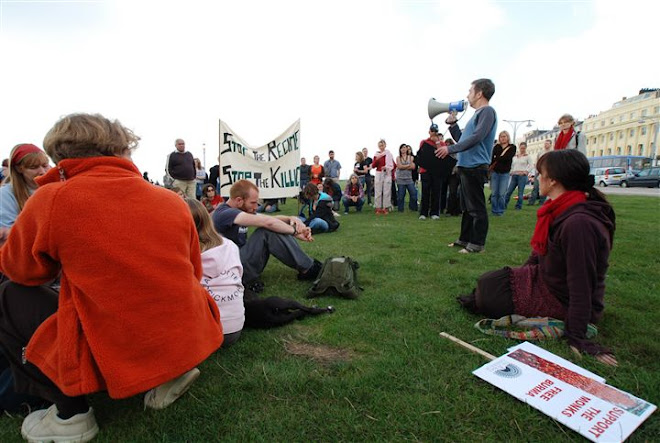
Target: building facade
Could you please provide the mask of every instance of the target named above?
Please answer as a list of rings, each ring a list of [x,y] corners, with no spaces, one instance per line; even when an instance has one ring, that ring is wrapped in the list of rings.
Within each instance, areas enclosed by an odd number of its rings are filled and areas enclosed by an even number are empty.
[[[657,136],[660,117],[660,90],[641,90],[639,95],[629,98],[624,97],[621,101],[614,103],[611,109],[601,112],[597,115],[589,116],[584,123],[588,156],[619,155],[637,155],[656,158],[658,154],[657,149]]]

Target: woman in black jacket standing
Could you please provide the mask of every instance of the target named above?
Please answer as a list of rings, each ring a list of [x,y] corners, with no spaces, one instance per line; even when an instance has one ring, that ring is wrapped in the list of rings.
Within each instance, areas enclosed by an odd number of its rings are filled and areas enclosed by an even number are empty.
[[[498,137],[499,143],[494,146],[493,150],[491,163],[489,168],[491,181],[490,185],[491,189],[491,211],[492,215],[497,216],[503,215],[505,207],[505,196],[509,183],[512,160],[516,152],[516,146],[510,143],[510,134],[506,131],[501,131]]]

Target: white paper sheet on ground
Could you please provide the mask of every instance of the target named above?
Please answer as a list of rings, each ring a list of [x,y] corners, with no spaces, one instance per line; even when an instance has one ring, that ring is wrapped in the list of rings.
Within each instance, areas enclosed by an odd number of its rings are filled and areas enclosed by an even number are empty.
[[[574,371],[598,381],[602,383],[606,383],[606,379],[575,364],[537,346],[530,342],[526,341],[515,346],[508,348],[509,353],[517,349],[522,349],[534,353],[539,356],[546,359],[551,358],[555,361],[560,361],[561,365]]]
[[[605,384],[598,380],[587,375],[588,371],[574,371],[572,367],[564,366],[565,360],[530,343],[522,347],[517,346],[510,352],[472,372],[477,376],[510,394],[579,433],[591,441],[600,442],[623,441],[647,418],[655,411],[656,406],[636,397]]]

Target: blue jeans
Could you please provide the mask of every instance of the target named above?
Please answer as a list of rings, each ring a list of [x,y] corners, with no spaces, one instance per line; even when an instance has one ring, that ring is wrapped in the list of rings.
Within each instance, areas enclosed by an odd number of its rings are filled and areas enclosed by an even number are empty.
[[[504,213],[505,205],[505,196],[507,188],[508,188],[510,175],[507,173],[498,173],[493,171],[491,174],[491,181],[490,185],[491,189],[491,213],[500,215]]]
[[[320,218],[314,218],[309,222],[308,226],[311,230],[313,235],[314,234],[328,232],[329,228],[328,223],[324,220]],[[301,220],[306,221],[304,217],[299,217]]]
[[[398,187],[397,192],[397,198],[398,212],[404,212],[404,206],[406,190],[408,191],[409,199],[409,209],[415,212],[418,210],[417,191],[415,184],[411,182],[406,184],[397,184]]]
[[[357,201],[355,202],[350,199],[347,197],[343,197],[342,201],[345,209],[345,212],[348,213],[349,211],[349,207],[351,206],[355,206],[357,212],[361,212],[364,203],[364,199],[358,197]]]
[[[533,190],[529,199],[528,205],[534,205],[538,199],[540,205],[543,205],[546,199],[546,196],[540,196],[538,173],[537,174],[534,180],[533,186]]]
[[[505,207],[507,207],[511,197],[516,187],[518,188],[518,200],[515,207],[517,209],[522,209],[524,192],[524,189],[528,179],[527,175],[512,175],[510,184],[505,197]]]
[[[257,213],[273,213],[278,211],[278,207],[277,204],[266,205],[264,204],[265,205],[260,205],[257,209]]]

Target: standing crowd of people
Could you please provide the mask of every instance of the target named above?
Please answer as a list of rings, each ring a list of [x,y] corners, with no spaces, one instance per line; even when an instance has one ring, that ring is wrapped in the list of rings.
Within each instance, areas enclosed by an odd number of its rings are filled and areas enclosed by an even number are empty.
[[[377,149],[371,158],[366,147],[356,153],[352,171],[342,191],[338,183],[338,177],[341,166],[334,158],[334,152],[330,151],[330,159],[321,165],[319,156],[313,156],[313,164],[308,164],[306,158],[301,158],[300,167],[300,184],[303,195],[308,184],[311,183],[319,187],[319,192],[329,195],[333,202],[333,210],[338,211],[342,203],[345,215],[349,214],[349,207],[355,207],[355,212],[362,212],[364,205],[374,207],[376,214],[385,214],[395,211],[404,212],[406,200],[409,210],[415,212],[419,211],[418,183],[421,179],[421,219],[431,218],[438,219],[443,212],[449,215],[460,215],[457,178],[452,188],[452,177],[456,179],[455,162],[453,158],[443,161],[434,157],[436,144],[426,146],[431,150],[427,154],[424,140],[420,145],[420,149],[415,156],[411,145],[401,144],[395,157],[387,148],[387,142],[383,138],[377,142]],[[421,151],[428,158],[433,157],[433,163],[444,165],[439,169],[433,166],[426,169],[420,166],[417,159]],[[429,140],[442,140],[442,134],[439,134],[437,125],[432,125]]]
[[[377,214],[404,210],[407,193],[410,211],[420,211],[419,219],[436,218],[445,211],[462,213],[460,236],[449,245],[464,254],[484,252],[489,228],[484,186],[490,174],[492,213],[501,216],[517,186],[519,210],[525,183],[533,175],[535,198],[543,202],[531,242],[532,252],[526,264],[482,274],[474,291],[458,300],[469,311],[490,316],[510,315],[549,316],[565,320],[568,343],[577,351],[592,354],[605,364],[618,364],[611,351],[586,339],[587,325],[603,316],[606,273],[616,225],[613,208],[594,186],[579,134],[572,131],[572,116],[561,116],[558,142],[533,164],[521,144],[518,153],[506,132],[500,133],[494,146],[498,117],[489,102],[496,89],[489,79],[472,81],[467,98],[475,113],[462,130],[454,113],[446,119],[453,141],[445,141],[434,123],[415,156],[410,145],[402,144],[394,157],[383,139],[371,159],[366,148],[356,153],[353,171],[343,190],[338,183],[341,168],[332,151],[322,167],[316,155],[311,166],[301,159],[301,193],[308,213],[295,216],[259,214],[259,187],[245,179],[232,184],[227,201],[218,196],[216,186],[178,138],[167,162],[167,173],[183,198],[144,179],[130,158],[140,138],[120,123],[96,114],[71,114],[57,121],[42,141],[45,151],[33,144],[18,144],[3,164],[4,184],[0,189],[0,346],[0,377],[14,388],[0,392],[0,401],[25,401],[39,408],[24,417],[21,433],[28,441],[89,441],[100,431],[86,395],[104,390],[113,399],[142,394],[145,407],[162,410],[183,395],[201,374],[197,366],[214,352],[239,340],[245,322],[244,293],[263,293],[266,284],[261,277],[271,255],[296,272],[298,280],[315,280],[321,271],[321,262],[305,253],[298,242],[312,242],[316,233],[337,230],[336,212],[343,205],[345,215],[372,203]],[[417,202],[416,180],[422,182],[421,205]]]

